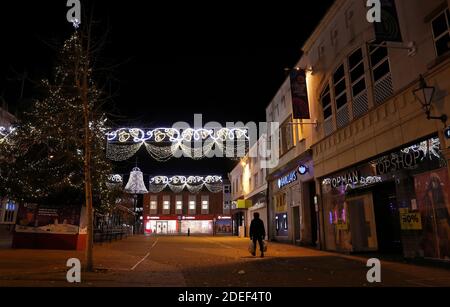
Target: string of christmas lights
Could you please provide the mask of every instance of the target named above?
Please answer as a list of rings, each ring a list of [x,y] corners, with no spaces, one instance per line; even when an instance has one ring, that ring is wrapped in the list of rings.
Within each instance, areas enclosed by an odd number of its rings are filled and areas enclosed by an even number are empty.
[[[0,144],[4,144],[2,143],[7,142],[9,136],[13,133],[15,129],[11,126],[12,127],[6,127],[0,126]]]
[[[197,129],[189,128],[184,129],[166,128],[159,128],[147,130],[136,128],[122,128],[106,133],[107,141],[111,143],[115,142],[122,143],[133,143],[152,142],[157,143],[168,142],[173,143],[197,141],[211,139],[218,142],[222,142],[243,139],[248,140],[249,138],[247,129],[237,128],[204,129],[204,128]]]
[[[147,129],[133,128],[122,128],[106,133],[107,143],[107,150],[106,154],[108,158],[114,161],[123,161],[128,159],[135,155],[143,144],[149,155],[154,159],[160,162],[164,162],[176,157],[185,157],[197,160],[212,156],[227,157],[236,157],[239,153],[244,156],[248,145],[249,138],[247,130],[242,128],[197,129],[188,128],[184,129],[166,128]]]
[[[199,193],[205,186],[211,193],[218,193],[222,191],[223,187],[222,183],[223,183],[221,176],[208,176],[204,177],[200,176],[191,176],[187,177],[183,176],[174,176],[170,177],[162,176],[156,176],[149,179],[149,192],[154,193],[158,193],[162,191],[167,187],[175,193],[179,193],[186,189],[191,193]]]

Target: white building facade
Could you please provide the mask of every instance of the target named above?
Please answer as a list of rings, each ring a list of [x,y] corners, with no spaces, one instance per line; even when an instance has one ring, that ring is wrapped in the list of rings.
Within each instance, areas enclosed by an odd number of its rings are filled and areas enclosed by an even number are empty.
[[[234,220],[238,227],[240,226],[244,233],[236,233],[242,236],[249,236],[249,227],[252,219],[255,212],[258,212],[265,226],[267,234],[268,220],[267,195],[267,181],[266,183],[267,170],[261,162],[261,156],[258,152],[259,147],[261,142],[265,142],[266,137],[264,134],[249,150],[247,154],[235,167],[229,174],[232,190],[232,197],[234,204],[233,211]]]
[[[321,248],[328,250],[350,252],[376,251],[402,254],[409,258],[450,259],[449,143],[444,134],[446,125],[442,120],[428,119],[420,102],[413,93],[421,95],[424,85],[420,80],[421,74],[429,89],[434,89],[433,95],[427,97],[432,104],[431,117],[450,116],[450,23],[449,0],[390,0],[381,2],[389,8],[381,14],[389,14],[393,31],[387,34],[388,39],[377,39],[375,24],[368,23],[366,1],[352,0],[337,0],[303,47],[304,54],[297,66],[310,69],[307,79],[310,108],[315,110],[319,124],[317,130],[313,131],[311,145],[319,211]]]

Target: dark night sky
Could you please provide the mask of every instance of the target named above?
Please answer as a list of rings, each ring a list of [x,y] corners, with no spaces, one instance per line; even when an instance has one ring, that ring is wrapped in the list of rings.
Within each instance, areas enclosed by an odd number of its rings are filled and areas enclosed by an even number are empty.
[[[136,1],[82,1],[82,5],[89,6],[94,3],[94,14],[100,24],[98,29],[109,28],[108,42],[104,51],[104,57],[109,62],[121,65],[115,70],[115,86],[120,92],[111,105],[112,111],[125,117],[125,124],[146,127],[169,126],[176,121],[193,121],[193,113],[202,113],[204,121],[233,122],[261,121],[265,120],[265,108],[285,78],[284,68],[293,66],[300,57],[300,48],[333,1],[327,0],[286,2],[274,1],[262,5],[262,1],[247,2],[245,6],[239,1],[182,1],[178,2]],[[64,0],[54,1],[27,1],[15,0],[13,4],[2,1],[0,5],[0,32],[2,37],[0,63],[0,92],[14,108],[20,92],[20,81],[14,81],[15,72],[27,71],[30,78],[36,80],[49,74],[54,63],[54,51],[45,42],[61,42],[70,35],[72,29],[65,19],[66,9]],[[149,155],[143,154],[139,156],[139,164],[145,173],[160,174],[198,174],[215,173],[225,175],[235,162],[224,160],[212,160],[194,161],[182,159],[161,164],[150,161]],[[134,162],[117,165],[118,172],[128,172]],[[32,84],[26,83],[25,98],[31,98],[34,94]]]

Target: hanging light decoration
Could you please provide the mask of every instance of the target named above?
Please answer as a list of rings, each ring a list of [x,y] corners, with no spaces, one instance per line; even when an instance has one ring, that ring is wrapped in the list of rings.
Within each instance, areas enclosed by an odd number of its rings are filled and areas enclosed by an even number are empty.
[[[145,186],[143,178],[143,174],[138,167],[136,167],[130,172],[130,176],[126,186],[125,187],[125,191],[128,193],[133,194],[134,204],[134,220],[133,233],[137,233],[137,219],[136,221],[137,216],[136,212],[137,208],[137,195],[140,194],[144,194],[148,193],[148,191]]]
[[[6,127],[0,126],[0,144],[1,144],[7,141],[9,135],[14,132],[15,128],[11,127]]]
[[[120,128],[120,129],[106,133],[107,143],[107,157],[112,160],[117,161],[123,161],[128,159],[135,155],[142,145],[145,145],[147,151],[151,157],[160,162],[164,162],[176,156],[182,156],[197,160],[210,156],[213,149],[219,156],[233,157],[238,153],[245,153],[248,146],[249,138],[247,129],[240,128],[200,129],[195,129],[189,128],[182,130],[171,128],[158,128],[150,130],[146,130],[138,128]]]
[[[185,189],[194,194],[199,193],[205,186],[211,193],[218,193],[222,191],[223,187],[223,182],[221,176],[208,176],[204,177],[200,176],[191,176],[187,177],[183,176],[174,176],[170,177],[162,176],[156,176],[149,179],[149,191],[152,193],[158,193],[162,191],[167,187],[175,193],[181,193]]]
[[[125,191],[128,193],[133,194],[144,194],[148,193],[148,191],[145,186],[143,178],[143,174],[138,167],[136,167],[130,172],[130,176],[128,181],[125,187]]]

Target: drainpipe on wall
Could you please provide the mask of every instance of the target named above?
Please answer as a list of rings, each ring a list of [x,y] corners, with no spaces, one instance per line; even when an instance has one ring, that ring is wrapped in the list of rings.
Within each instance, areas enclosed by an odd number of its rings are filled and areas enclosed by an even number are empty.
[[[317,200],[318,212],[316,213],[318,218],[318,236],[319,234],[318,240],[319,248],[320,250],[324,250],[326,249],[325,238],[325,222],[324,211],[322,193],[322,189],[321,184],[319,179],[316,179],[316,188]]]
[[[266,231],[267,235],[267,240],[270,241],[272,240],[272,225],[270,222],[272,219],[272,212],[270,204],[270,185],[268,181],[266,179],[267,184],[266,193],[266,199],[267,215],[266,219],[267,217],[266,223],[267,227]]]

